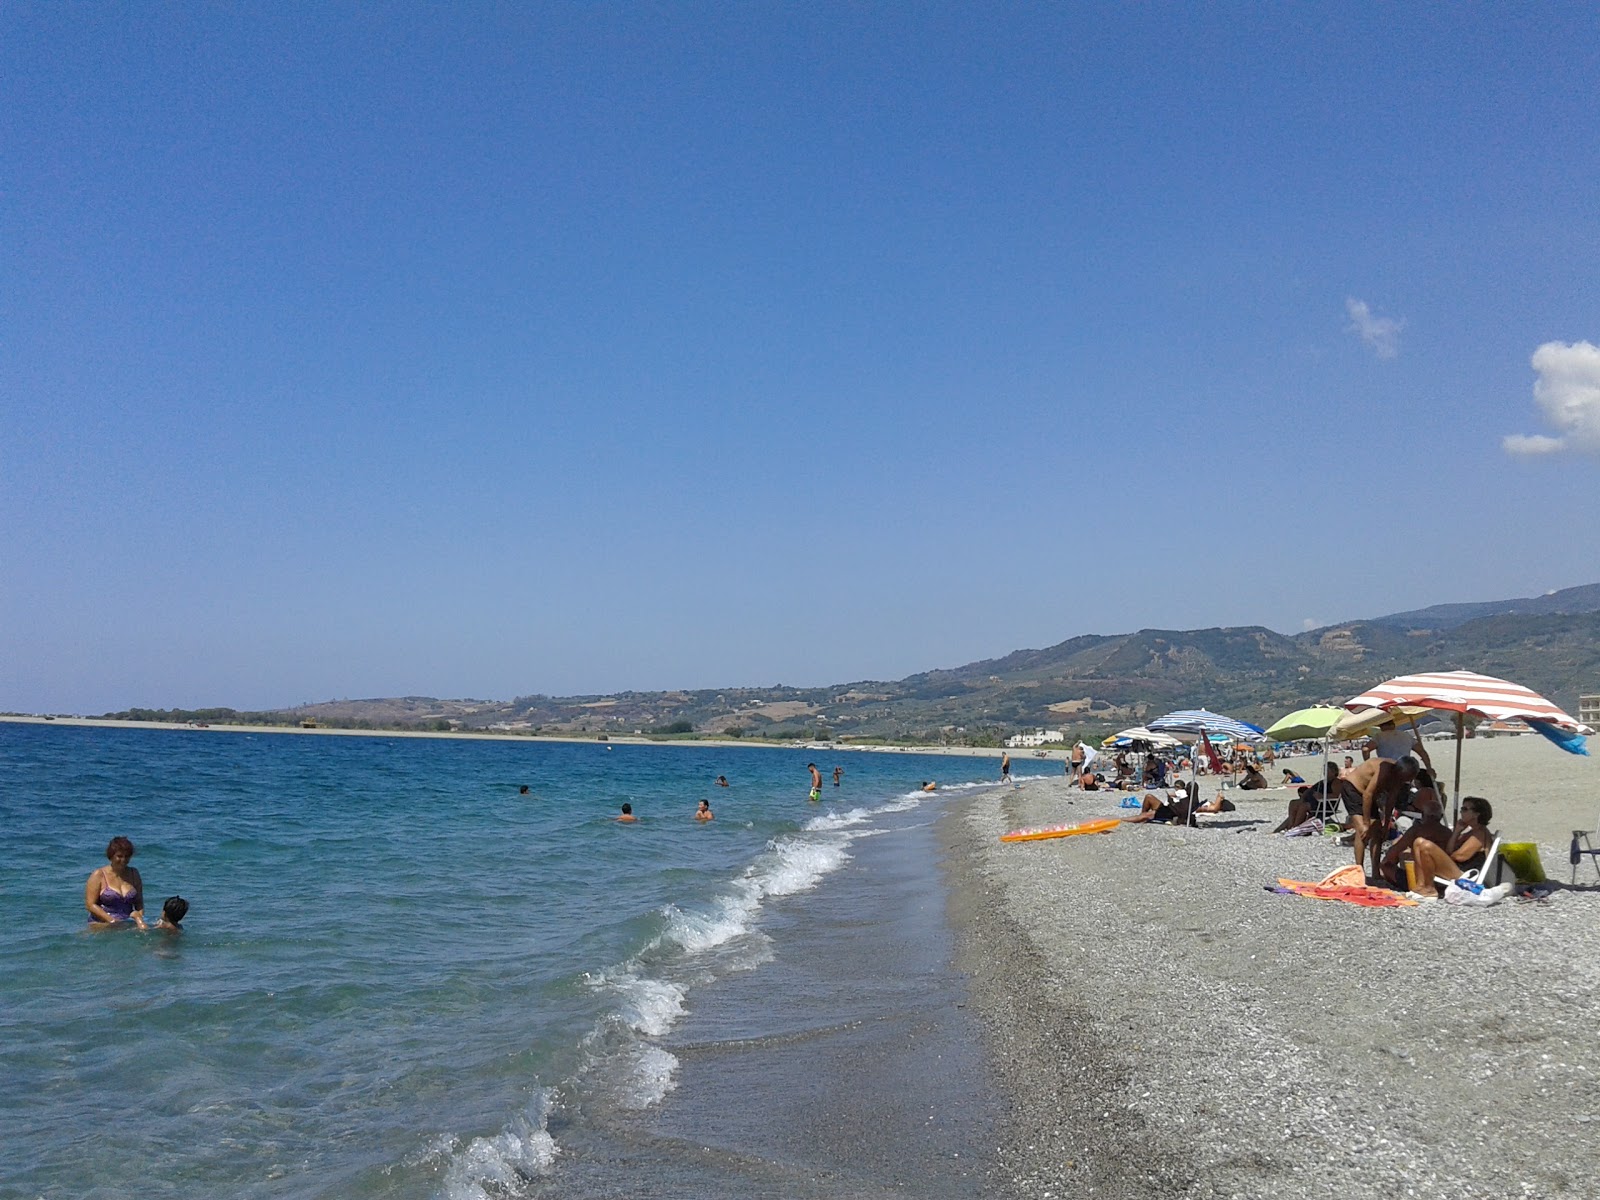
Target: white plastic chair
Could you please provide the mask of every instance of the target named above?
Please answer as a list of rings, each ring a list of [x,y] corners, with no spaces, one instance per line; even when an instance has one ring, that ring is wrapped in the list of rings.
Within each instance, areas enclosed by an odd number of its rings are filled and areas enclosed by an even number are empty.
[[[1491,887],[1497,869],[1501,838],[1496,835],[1482,865],[1474,870],[1464,871],[1459,878],[1464,881],[1474,882],[1483,887]],[[1447,887],[1452,881],[1443,877],[1435,876],[1435,883]]]

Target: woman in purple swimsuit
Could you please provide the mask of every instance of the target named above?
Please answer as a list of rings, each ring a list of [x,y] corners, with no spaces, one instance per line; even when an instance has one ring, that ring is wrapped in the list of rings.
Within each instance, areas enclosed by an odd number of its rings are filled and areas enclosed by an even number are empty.
[[[113,926],[131,920],[141,929],[146,928],[143,912],[142,881],[139,872],[128,864],[135,851],[130,839],[120,836],[112,838],[105,849],[109,865],[96,869],[87,879],[85,889],[85,905],[93,927]]]

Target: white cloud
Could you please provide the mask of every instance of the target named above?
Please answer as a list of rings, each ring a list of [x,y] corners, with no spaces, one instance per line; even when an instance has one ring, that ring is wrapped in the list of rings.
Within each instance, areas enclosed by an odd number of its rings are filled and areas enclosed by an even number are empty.
[[[1538,376],[1534,386],[1534,398],[1547,423],[1558,431],[1561,436],[1533,435],[1509,435],[1502,439],[1503,448],[1510,454],[1521,456],[1545,455],[1569,450],[1589,454],[1600,454],[1600,348],[1586,341],[1573,343],[1548,342],[1538,347],[1532,356],[1531,363]]]
[[[1374,315],[1369,305],[1364,301],[1352,297],[1346,299],[1346,309],[1351,321],[1347,329],[1358,334],[1373,350],[1379,359],[1393,359],[1399,354],[1399,335],[1404,323],[1402,320]]]
[[[1309,631],[1321,627],[1323,623],[1319,619],[1310,617],[1302,619],[1302,631]]]

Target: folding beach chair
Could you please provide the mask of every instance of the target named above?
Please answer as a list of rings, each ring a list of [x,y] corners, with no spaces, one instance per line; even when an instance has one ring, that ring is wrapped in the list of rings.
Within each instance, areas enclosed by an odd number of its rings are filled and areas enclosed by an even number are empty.
[[[1597,828],[1593,835],[1587,830],[1573,830],[1569,858],[1572,868],[1572,884],[1576,884],[1579,866],[1583,857],[1588,856],[1600,877],[1600,848],[1594,844],[1594,839],[1600,838],[1600,823],[1597,823]]]
[[[1497,872],[1500,866],[1499,857],[1501,837],[1495,836],[1484,862],[1479,868],[1463,872],[1459,879],[1466,881],[1475,882],[1484,887],[1494,886],[1497,878]],[[1447,887],[1451,881],[1443,877],[1435,876],[1435,883]]]

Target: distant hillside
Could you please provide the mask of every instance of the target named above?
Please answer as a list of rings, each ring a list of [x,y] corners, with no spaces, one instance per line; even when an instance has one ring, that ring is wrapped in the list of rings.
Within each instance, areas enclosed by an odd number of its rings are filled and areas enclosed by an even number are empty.
[[[1387,625],[1406,630],[1417,629],[1449,629],[1479,618],[1501,615],[1539,615],[1592,613],[1600,610],[1600,583],[1552,591],[1538,597],[1475,603],[1441,604],[1422,609],[1373,618],[1372,623]]]
[[[1202,705],[1265,725],[1294,708],[1317,702],[1341,702],[1388,677],[1421,670],[1468,669],[1516,680],[1575,712],[1578,694],[1600,690],[1600,584],[1529,600],[1480,605],[1449,605],[1324,628],[1290,637],[1257,626],[1081,636],[1047,647],[889,681],[860,681],[820,688],[738,688],[565,697],[531,695],[500,701],[413,697],[330,702],[270,713],[241,714],[209,709],[205,715],[135,711],[122,715],[171,720],[314,722],[353,728],[474,729],[589,735],[643,732],[821,740],[846,738],[991,744],[1023,727],[1043,726],[1093,733],[1142,721],[1175,708]],[[1517,605],[1537,605],[1552,612],[1501,611]],[[1481,607],[1491,614],[1461,617]]]

